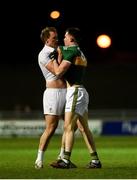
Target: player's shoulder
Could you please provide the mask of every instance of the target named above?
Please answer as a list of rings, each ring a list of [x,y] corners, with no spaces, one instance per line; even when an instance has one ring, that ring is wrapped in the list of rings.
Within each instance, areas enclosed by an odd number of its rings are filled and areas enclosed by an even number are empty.
[[[54,51],[54,48],[48,46],[44,46],[40,52],[39,51],[39,56],[49,56],[50,53]]]
[[[65,46],[60,46],[58,47],[62,50],[67,50],[67,47]]]
[[[45,45],[42,50],[43,51],[46,53],[49,53],[54,51],[54,48],[49,46]]]

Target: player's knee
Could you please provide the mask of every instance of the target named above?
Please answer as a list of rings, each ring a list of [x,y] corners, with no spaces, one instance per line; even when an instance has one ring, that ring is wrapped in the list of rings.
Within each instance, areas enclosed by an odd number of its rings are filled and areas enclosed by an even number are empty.
[[[64,126],[64,130],[65,132],[69,132],[74,131],[74,126],[71,124]]]
[[[49,131],[51,133],[55,131],[57,127],[57,124],[51,124],[47,126],[47,131]]]
[[[84,128],[82,127],[78,127],[79,130],[82,134],[84,132]]]

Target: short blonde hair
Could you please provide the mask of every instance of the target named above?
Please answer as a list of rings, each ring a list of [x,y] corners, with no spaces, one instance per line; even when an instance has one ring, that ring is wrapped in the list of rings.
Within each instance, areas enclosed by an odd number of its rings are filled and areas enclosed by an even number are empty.
[[[56,28],[54,27],[47,27],[43,29],[42,30],[40,35],[40,39],[41,39],[44,44],[50,36],[50,32],[57,32]]]

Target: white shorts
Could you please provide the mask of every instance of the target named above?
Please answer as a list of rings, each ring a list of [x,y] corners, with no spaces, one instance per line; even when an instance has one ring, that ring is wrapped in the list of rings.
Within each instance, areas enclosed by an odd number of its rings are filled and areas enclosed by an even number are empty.
[[[68,91],[64,88],[48,88],[44,91],[43,98],[43,104],[44,114],[56,115],[60,115],[64,114],[65,107],[66,97],[66,91]]]
[[[88,93],[84,87],[71,87],[67,88],[66,102],[65,111],[66,112],[74,112],[82,116],[84,116],[82,115],[86,112],[88,112],[89,97]]]

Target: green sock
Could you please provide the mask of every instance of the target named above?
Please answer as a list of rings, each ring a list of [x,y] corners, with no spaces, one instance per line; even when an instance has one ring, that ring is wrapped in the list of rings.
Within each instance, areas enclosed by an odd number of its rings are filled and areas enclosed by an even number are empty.
[[[71,152],[66,151],[65,150],[63,159],[69,160],[71,155]]]
[[[92,152],[94,153],[90,153],[92,161],[93,160],[99,160],[97,152]]]

